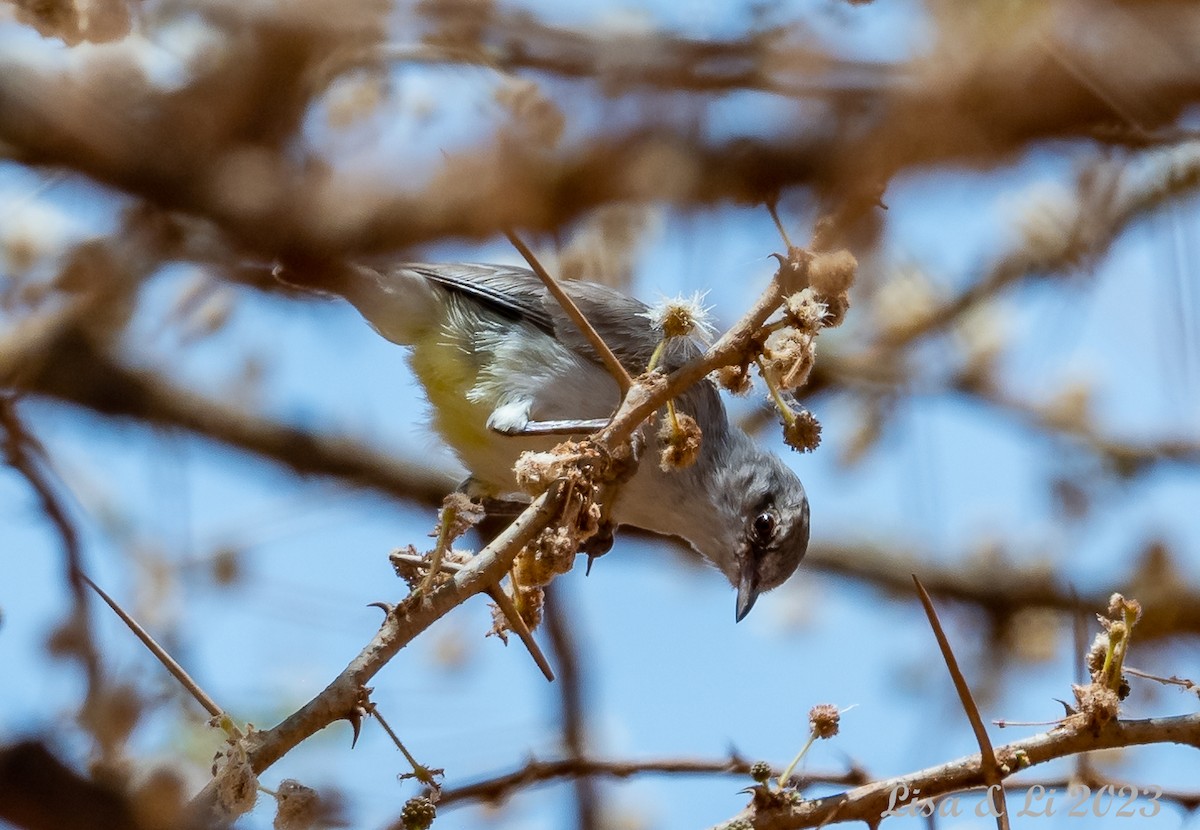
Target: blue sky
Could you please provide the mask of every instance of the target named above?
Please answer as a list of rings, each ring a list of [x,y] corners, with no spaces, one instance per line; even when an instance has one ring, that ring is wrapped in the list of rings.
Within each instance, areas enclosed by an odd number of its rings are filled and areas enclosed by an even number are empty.
[[[186,436],[149,431],[32,401],[22,408],[68,487],[94,577],[160,633],[210,694],[238,717],[269,726],[320,690],[368,640],[380,618],[366,603],[402,595],[386,556],[396,546],[424,543],[433,514],[317,481],[298,482],[278,470]],[[839,769],[852,758],[878,777],[902,773],[973,752],[974,742],[918,606],[805,570],[735,627],[732,594],[723,578],[647,541],[623,539],[586,579],[580,568],[561,579],[574,632],[584,643],[591,745],[600,757],[719,757],[730,749],[783,766],[806,740],[808,708],[821,702],[847,707],[841,735],[812,749],[807,769]],[[905,403],[880,446],[854,468],[837,463],[854,426],[855,406],[843,397],[818,401],[826,441],[814,456],[785,455],[811,494],[815,540],[899,543],[945,564],[969,556],[984,539],[1004,540],[1018,560],[1047,560],[1082,589],[1110,589],[1148,536],[1171,541],[1190,580],[1200,579],[1200,476],[1168,465],[1127,485],[1098,484],[1098,510],[1083,524],[1059,516],[1044,483],[1072,454],[1010,419],[938,394]],[[1037,398],[1071,380],[1093,382],[1098,424],[1130,439],[1196,435],[1200,380],[1180,355],[1199,346],[1194,330],[1171,331],[1166,308],[1197,302],[1192,273],[1171,251],[1196,247],[1195,203],[1131,230],[1100,267],[1071,286],[1022,288],[995,309],[1008,342],[1003,375],[1016,392]],[[186,343],[164,319],[199,274],[183,264],[163,270],[145,292],[126,354],[215,396],[232,395],[249,371],[263,380],[250,399],[272,416],[410,454],[430,453],[422,400],[397,347],[382,341],[344,304],[283,302],[215,285],[235,301],[228,325],[210,337]],[[373,698],[415,754],[457,784],[555,754],[555,694],[519,647],[482,638],[491,621],[481,598],[439,622],[379,675]],[[919,268],[946,291],[963,284],[1013,238],[1014,217],[1040,196],[1068,186],[1084,147],[1059,146],[1032,154],[1001,174],[932,173],[900,180],[889,190],[885,255],[863,281],[886,282],[901,264]],[[81,691],[76,672],[46,660],[42,644],[65,606],[57,543],[20,478],[0,469],[0,665],[17,667],[0,686],[0,740],[48,731],[69,756],[85,750],[64,723]],[[780,242],[765,211],[726,207],[683,217],[664,211],[637,259],[635,292],[643,298],[708,289],[721,321],[732,322],[770,275]],[[414,788],[395,779],[404,764],[381,731],[369,723],[354,751],[345,724],[328,729],[265,773],[268,787],[285,777],[343,788],[354,827],[385,827]],[[116,201],[72,180],[47,181],[0,164],[0,242],[29,226],[46,239],[48,274],[58,247],[112,228]],[[604,787],[607,806],[666,830],[707,826],[735,813],[746,802],[738,778],[645,779]],[[1069,636],[1062,635],[1045,663],[1012,665],[982,702],[985,717],[1036,721],[1055,717],[1074,677]],[[895,57],[884,23],[903,19],[908,3],[854,8],[811,2],[799,8],[815,28],[873,57]],[[195,705],[160,711],[139,729],[134,744],[150,758],[189,757],[198,781],[218,740],[200,727]],[[1141,782],[1184,787],[1194,782],[1195,751],[1158,747],[1128,753],[1108,769]],[[153,688],[171,684],[118,623],[96,610],[98,630],[111,673]],[[489,818],[503,828],[563,827],[569,791],[559,787],[528,793]],[[968,609],[946,609],[948,631],[968,671],[982,677],[984,623]],[[245,553],[246,579],[228,591],[215,590],[200,563],[172,573],[162,565],[203,561],[225,545]],[[383,139],[403,134],[411,159],[438,151],[438,137],[404,123],[394,131],[352,136],[366,159],[392,152]],[[660,19],[693,35],[720,34],[738,22],[711,2]],[[446,122],[465,135],[491,117],[481,73],[463,72],[477,99],[462,100]],[[1134,717],[1195,711],[1194,699],[1140,686],[1126,711]],[[1171,651],[1135,652],[1137,666],[1166,673],[1195,671],[1195,643]],[[438,246],[427,258],[517,261],[505,242]],[[828,342],[853,343],[873,326],[864,304]],[[477,826],[485,815],[470,807],[447,813],[435,827]],[[588,21],[592,10],[557,6],[564,22]],[[1145,827],[1176,827],[1178,813],[1167,807]],[[259,810],[244,826],[270,827],[270,810]],[[920,25],[907,23],[901,42],[920,43]],[[442,76],[411,81],[436,96]],[[455,480],[449,453],[431,456]],[[998,742],[1033,731],[992,731]],[[1076,826],[1061,816],[1044,826]]]

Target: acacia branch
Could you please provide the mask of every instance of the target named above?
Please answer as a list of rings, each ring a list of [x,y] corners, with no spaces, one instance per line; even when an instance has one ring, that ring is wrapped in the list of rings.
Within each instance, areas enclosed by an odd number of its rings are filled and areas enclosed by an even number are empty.
[[[594,758],[585,756],[548,760],[531,759],[519,768],[511,772],[459,787],[446,789],[442,793],[439,806],[457,805],[471,802],[500,803],[516,792],[529,787],[556,781],[592,777],[625,779],[647,775],[669,775],[674,776],[713,775],[749,777],[752,763],[735,753],[728,758],[715,760],[671,759],[624,761]],[[856,769],[841,773],[829,772],[792,776],[799,790],[818,785],[848,786],[865,783],[864,774]]]
[[[67,326],[57,333],[39,337],[20,329],[0,343],[0,383],[10,383],[25,391],[62,400],[108,416],[133,418],[146,423],[181,428],[286,466],[302,474],[331,476],[394,498],[413,499],[434,507],[453,486],[452,477],[378,451],[350,438],[324,436],[279,423],[183,388],[155,371],[126,366]],[[1103,608],[1108,598],[1098,593],[1075,600],[1042,569],[1005,560],[1000,568],[975,565],[944,567],[895,546],[877,547],[866,543],[844,544],[817,541],[812,545],[804,563],[807,569],[846,576],[902,597],[910,596],[909,573],[919,570],[932,594],[972,604],[1001,617],[1030,608],[1049,608],[1069,613],[1078,603]],[[1157,586],[1164,593],[1148,607],[1138,633],[1147,640],[1179,634],[1200,634],[1200,593],[1183,583]],[[1160,456],[1157,449],[1118,445],[1112,449],[1139,459]],[[1161,454],[1189,462],[1195,459],[1194,451],[1183,447],[1178,455]]]
[[[1045,566],[1025,565],[1002,556],[978,561],[962,559],[952,565],[940,565],[930,556],[919,556],[895,547],[817,542],[810,547],[804,566],[862,582],[906,601],[911,595],[911,572],[921,572],[923,583],[932,595],[970,605],[988,612],[995,619],[1004,620],[1029,609],[1043,608],[1073,614],[1081,608],[1105,608],[1114,588],[1132,595],[1153,593],[1154,601],[1147,604],[1137,629],[1140,640],[1162,639],[1183,634],[1200,636],[1200,590],[1181,582],[1153,584],[1138,588],[1142,566],[1134,563],[1128,576],[1110,580],[1103,589],[1081,595],[1058,583],[1052,571]]]
[[[922,337],[946,330],[979,304],[991,300],[1011,286],[1033,279],[1052,279],[1083,270],[1101,259],[1128,228],[1168,205],[1194,193],[1200,185],[1200,150],[1188,144],[1166,150],[1142,154],[1149,169],[1134,172],[1133,164],[1118,165],[1110,161],[1095,162],[1077,176],[1076,188],[1071,201],[1029,205],[1014,246],[999,256],[963,290],[883,334],[880,344],[893,348],[906,345]]]
[[[1079,413],[1079,417],[1067,416],[1052,403],[1040,404],[1023,400],[990,384],[968,377],[960,376],[953,379],[951,387],[967,399],[992,410],[1005,413],[1040,431],[1056,434],[1080,445],[1103,461],[1124,478],[1130,478],[1149,471],[1164,463],[1180,464],[1200,468],[1200,442],[1184,439],[1167,439],[1136,442],[1106,435],[1094,426],[1086,413]]]
[[[743,820],[756,830],[796,830],[852,821],[861,821],[873,826],[878,823],[886,810],[913,799],[894,800],[896,792],[919,793],[919,798],[933,798],[986,786],[986,777],[980,755],[976,754],[904,775],[876,781],[845,792],[767,811],[745,810],[730,821]],[[1200,717],[1200,713],[1183,716],[1137,720],[1112,721],[1099,728],[1060,728],[995,748],[1004,778],[1020,770],[1055,759],[1097,750],[1151,744],[1177,743],[1200,749]],[[727,827],[728,821],[716,827]]]
[[[595,351],[601,362],[615,381],[622,394],[627,393],[633,381],[628,372],[609,346],[559,283],[544,267],[539,260],[522,240],[510,229],[506,229],[505,234],[511,244],[516,248],[542,283],[574,325]]]
[[[158,371],[126,365],[79,329],[76,320],[33,321],[14,330],[0,342],[0,385],[78,405],[105,416],[135,419],[146,424],[183,429],[196,435],[277,462],[300,474],[333,477],[392,496],[437,505],[454,484],[450,475],[414,460],[399,459],[351,438],[323,435],[281,423],[179,385]]]
[[[336,678],[310,701],[273,728],[251,733],[247,740],[249,760],[255,773],[261,773],[305,739],[338,720],[359,718],[363,691],[369,682],[399,651],[438,619],[476,594],[484,593],[506,576],[519,550],[557,518],[565,503],[566,488],[554,487],[550,492],[538,497],[519,517],[467,564],[427,594],[411,594],[400,604],[388,610],[383,625],[370,641]],[[192,802],[199,816],[215,811],[220,816],[215,784],[211,781]]]
[[[1069,13],[1036,21],[1051,32],[982,49],[969,61],[932,54],[905,64],[871,68],[849,103],[835,82],[825,100],[830,118],[788,125],[788,132],[763,138],[711,139],[670,120],[669,108],[649,107],[639,124],[548,150],[499,136],[481,149],[449,155],[425,188],[397,195],[388,177],[349,176],[292,150],[300,123],[339,73],[361,66],[346,55],[388,56],[385,19],[367,11],[331,26],[281,8],[273,21],[226,8],[213,21],[238,33],[185,86],[167,91],[139,81],[137,71],[69,75],[30,68],[11,59],[0,64],[0,144],[24,164],[70,170],[165,208],[208,218],[246,250],[292,262],[387,252],[452,236],[486,237],[510,226],[552,231],[605,203],[664,199],[688,208],[735,200],[763,200],[787,187],[810,186],[841,201],[847,194],[878,193],[898,170],[937,164],[1000,165],[1033,142],[1096,132],[1117,120],[1109,105],[1078,79],[1079,68],[1089,66],[1088,43],[1080,42]],[[678,93],[706,96],[711,90],[771,88],[778,73],[804,75],[837,62],[808,47],[758,34],[724,43],[569,32],[549,35],[523,20],[503,40],[509,64],[572,75],[592,71],[599,82],[654,76]],[[1200,68],[1182,61],[1165,70],[1131,55],[1147,32],[1189,54],[1180,39],[1198,13],[1192,4],[1164,2],[1145,14],[1089,14],[1089,33],[1129,59],[1108,58],[1103,67],[1123,90],[1156,106],[1139,124],[1143,131],[1173,126],[1180,113],[1200,100]],[[456,54],[488,56],[490,32],[484,22],[464,42],[437,42]],[[545,39],[556,42],[557,57],[538,57]],[[856,217],[876,202],[854,197]],[[1065,62],[1048,52],[1048,41],[1058,53],[1081,52]],[[611,55],[638,55],[622,67]],[[876,105],[856,108],[847,104],[865,100]]]
[[[805,395],[812,396],[838,389],[850,389],[863,395],[913,398],[954,394],[968,402],[1015,419],[1035,430],[1077,444],[1126,478],[1146,473],[1166,462],[1200,468],[1200,442],[1183,438],[1136,441],[1107,434],[1084,418],[1067,418],[1052,404],[1030,402],[1001,388],[972,370],[957,373],[946,379],[922,379],[893,353],[844,354],[831,351],[822,354],[821,360],[813,369]],[[765,408],[747,427],[753,429],[768,421],[774,412]]]
[[[912,578],[952,680],[980,749],[982,773],[988,789],[987,798],[996,815],[998,830],[1009,830],[1010,822],[1001,777],[994,750],[976,703],[947,638],[931,598],[917,576],[913,573]]]
[[[434,27],[420,47],[391,46],[383,51],[383,60],[476,64],[511,73],[527,70],[567,79],[586,79],[602,85],[610,94],[660,91],[718,94],[752,89],[797,98],[828,97],[850,104],[887,86],[891,68],[882,64],[841,58],[798,36],[792,36],[786,27],[761,29],[730,40],[700,39],[666,33],[597,32],[546,24],[521,12],[509,12],[500,7],[470,8],[451,3],[426,3],[423,18]],[[453,36],[469,26],[471,38]],[[379,54],[364,54],[358,60],[380,59]]]
[[[778,272],[754,304],[741,319],[702,355],[698,356],[672,372],[665,378],[652,373],[639,377],[626,395],[611,422],[597,436],[603,441],[621,441],[626,439],[648,418],[667,401],[676,397],[688,388],[723,366],[739,363],[742,356],[746,353],[768,317],[778,308],[785,295],[781,276]],[[800,258],[801,265],[806,264],[806,260]]]
[[[388,612],[382,628],[353,661],[324,690],[274,728],[248,735],[249,759],[255,774],[263,771],[306,738],[338,719],[359,719],[363,692],[368,681],[409,642],[435,621],[476,593],[486,593],[508,573],[520,549],[561,516],[572,485],[562,478],[534,500],[519,517],[447,581],[438,584],[429,594],[412,594]],[[663,405],[676,393],[673,388],[685,381],[691,371],[694,383],[737,353],[731,349],[741,347],[780,301],[781,289],[778,277],[770,284],[752,310],[705,355],[672,374],[671,379],[638,378],[608,427],[595,437],[600,449],[611,457],[621,456],[622,446],[648,415]],[[211,782],[192,802],[201,815],[219,809],[215,785]],[[648,410],[643,416],[629,401],[636,396]],[[619,472],[613,464],[610,477]]]

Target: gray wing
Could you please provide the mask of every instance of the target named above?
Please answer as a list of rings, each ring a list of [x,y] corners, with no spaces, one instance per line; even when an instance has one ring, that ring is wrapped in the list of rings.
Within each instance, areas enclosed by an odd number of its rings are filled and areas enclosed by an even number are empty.
[[[546,311],[543,304],[544,287],[533,272],[521,268],[497,265],[469,263],[439,264],[406,263],[402,267],[453,293],[464,296],[515,322],[527,322],[553,336],[555,332],[554,320]]]
[[[534,326],[600,367],[602,362],[590,344],[534,273],[521,267],[470,263],[440,264],[406,264],[403,268],[446,290],[483,305],[508,319]],[[564,281],[561,286],[631,374],[637,375],[645,371],[661,339],[661,333],[646,315],[648,308],[644,303],[606,286],[582,281]],[[722,402],[714,384],[706,380],[693,386],[677,399],[678,405],[706,425],[706,439],[710,447],[727,440],[728,423]],[[699,354],[699,349],[687,338],[674,338],[661,358],[662,369],[671,371]]]
[[[406,263],[404,267],[448,291],[468,297],[508,319],[533,325],[599,365],[600,360],[586,339],[545,288],[539,278],[529,270],[514,266],[473,263],[440,264]],[[584,281],[565,281],[561,285],[622,363],[633,375],[644,371],[662,336],[646,315],[648,307],[643,303],[609,287]],[[698,349],[686,339],[672,342],[664,361],[665,369],[674,368],[698,354]]]

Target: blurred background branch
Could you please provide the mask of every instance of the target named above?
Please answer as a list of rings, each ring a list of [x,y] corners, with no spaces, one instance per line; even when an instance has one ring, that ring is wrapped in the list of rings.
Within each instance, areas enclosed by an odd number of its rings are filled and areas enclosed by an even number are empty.
[[[823,420],[827,442],[812,457],[790,457],[813,499],[814,542],[800,576],[767,600],[771,621],[718,630],[687,559],[636,555],[650,540],[626,532],[583,589],[552,597],[545,626],[561,681],[549,692],[517,692],[528,668],[499,669],[470,622],[439,621],[385,691],[406,701],[398,730],[432,731],[425,753],[450,770],[444,802],[506,800],[495,821],[521,824],[535,783],[570,781],[562,825],[694,827],[734,812],[708,778],[664,809],[620,806],[601,777],[749,769],[749,762],[692,739],[701,734],[751,752],[793,754],[789,702],[819,694],[859,703],[862,721],[891,736],[900,721],[927,724],[916,744],[845,734],[845,751],[884,771],[944,762],[956,737],[922,684],[927,651],[909,648],[914,571],[970,640],[980,707],[1031,708],[1050,718],[1078,655],[1060,636],[1119,590],[1142,601],[1137,663],[1162,675],[1187,674],[1200,632],[1200,287],[1196,286],[1200,8],[1187,1],[813,3],[722,9],[497,3],[479,0],[257,6],[224,2],[17,2],[0,3],[0,409],[11,479],[1,479],[5,547],[0,648],[28,645],[3,659],[40,679],[48,627],[51,655],[84,655],[83,690],[60,675],[0,694],[0,732],[39,729],[112,792],[138,793],[138,761],[165,747],[200,778],[173,777],[172,817],[207,777],[214,746],[181,727],[153,742],[138,724],[187,722],[102,623],[78,627],[80,560],[131,586],[136,615],[210,675],[261,722],[278,722],[315,694],[366,640],[373,624],[348,610],[398,595],[385,552],[417,539],[463,472],[431,442],[401,356],[333,302],[315,302],[276,281],[275,267],[320,281],[353,263],[409,258],[516,261],[499,232],[516,227],[559,276],[607,281],[650,300],[655,290],[709,291],[721,319],[736,320],[760,290],[780,241],[761,203],[774,202],[796,243],[847,246],[862,264],[846,326],[823,341],[802,402]],[[398,815],[390,755],[384,783],[340,780],[383,823]],[[1182,765],[1137,761],[1127,778],[1162,783],[1180,810],[1194,809],[1187,785],[1165,779]],[[767,441],[778,441],[770,409],[732,401],[736,416]],[[1193,700],[1139,684],[1125,711]],[[324,774],[332,748],[310,740],[319,759],[307,772]],[[84,714],[84,740],[60,713]],[[666,747],[649,742],[680,718]],[[454,728],[473,736],[455,757]]]

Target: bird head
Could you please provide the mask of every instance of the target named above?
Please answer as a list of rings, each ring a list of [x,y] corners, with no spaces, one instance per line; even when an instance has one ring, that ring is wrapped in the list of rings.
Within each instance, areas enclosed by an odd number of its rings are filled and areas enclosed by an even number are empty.
[[[736,620],[741,621],[749,612],[760,594],[779,586],[794,573],[806,553],[810,534],[810,511],[807,497],[799,478],[776,457],[755,447],[755,452],[744,457],[736,474],[742,484],[727,491],[734,504],[736,538],[732,540],[732,557],[721,562],[723,572],[737,591]]]

